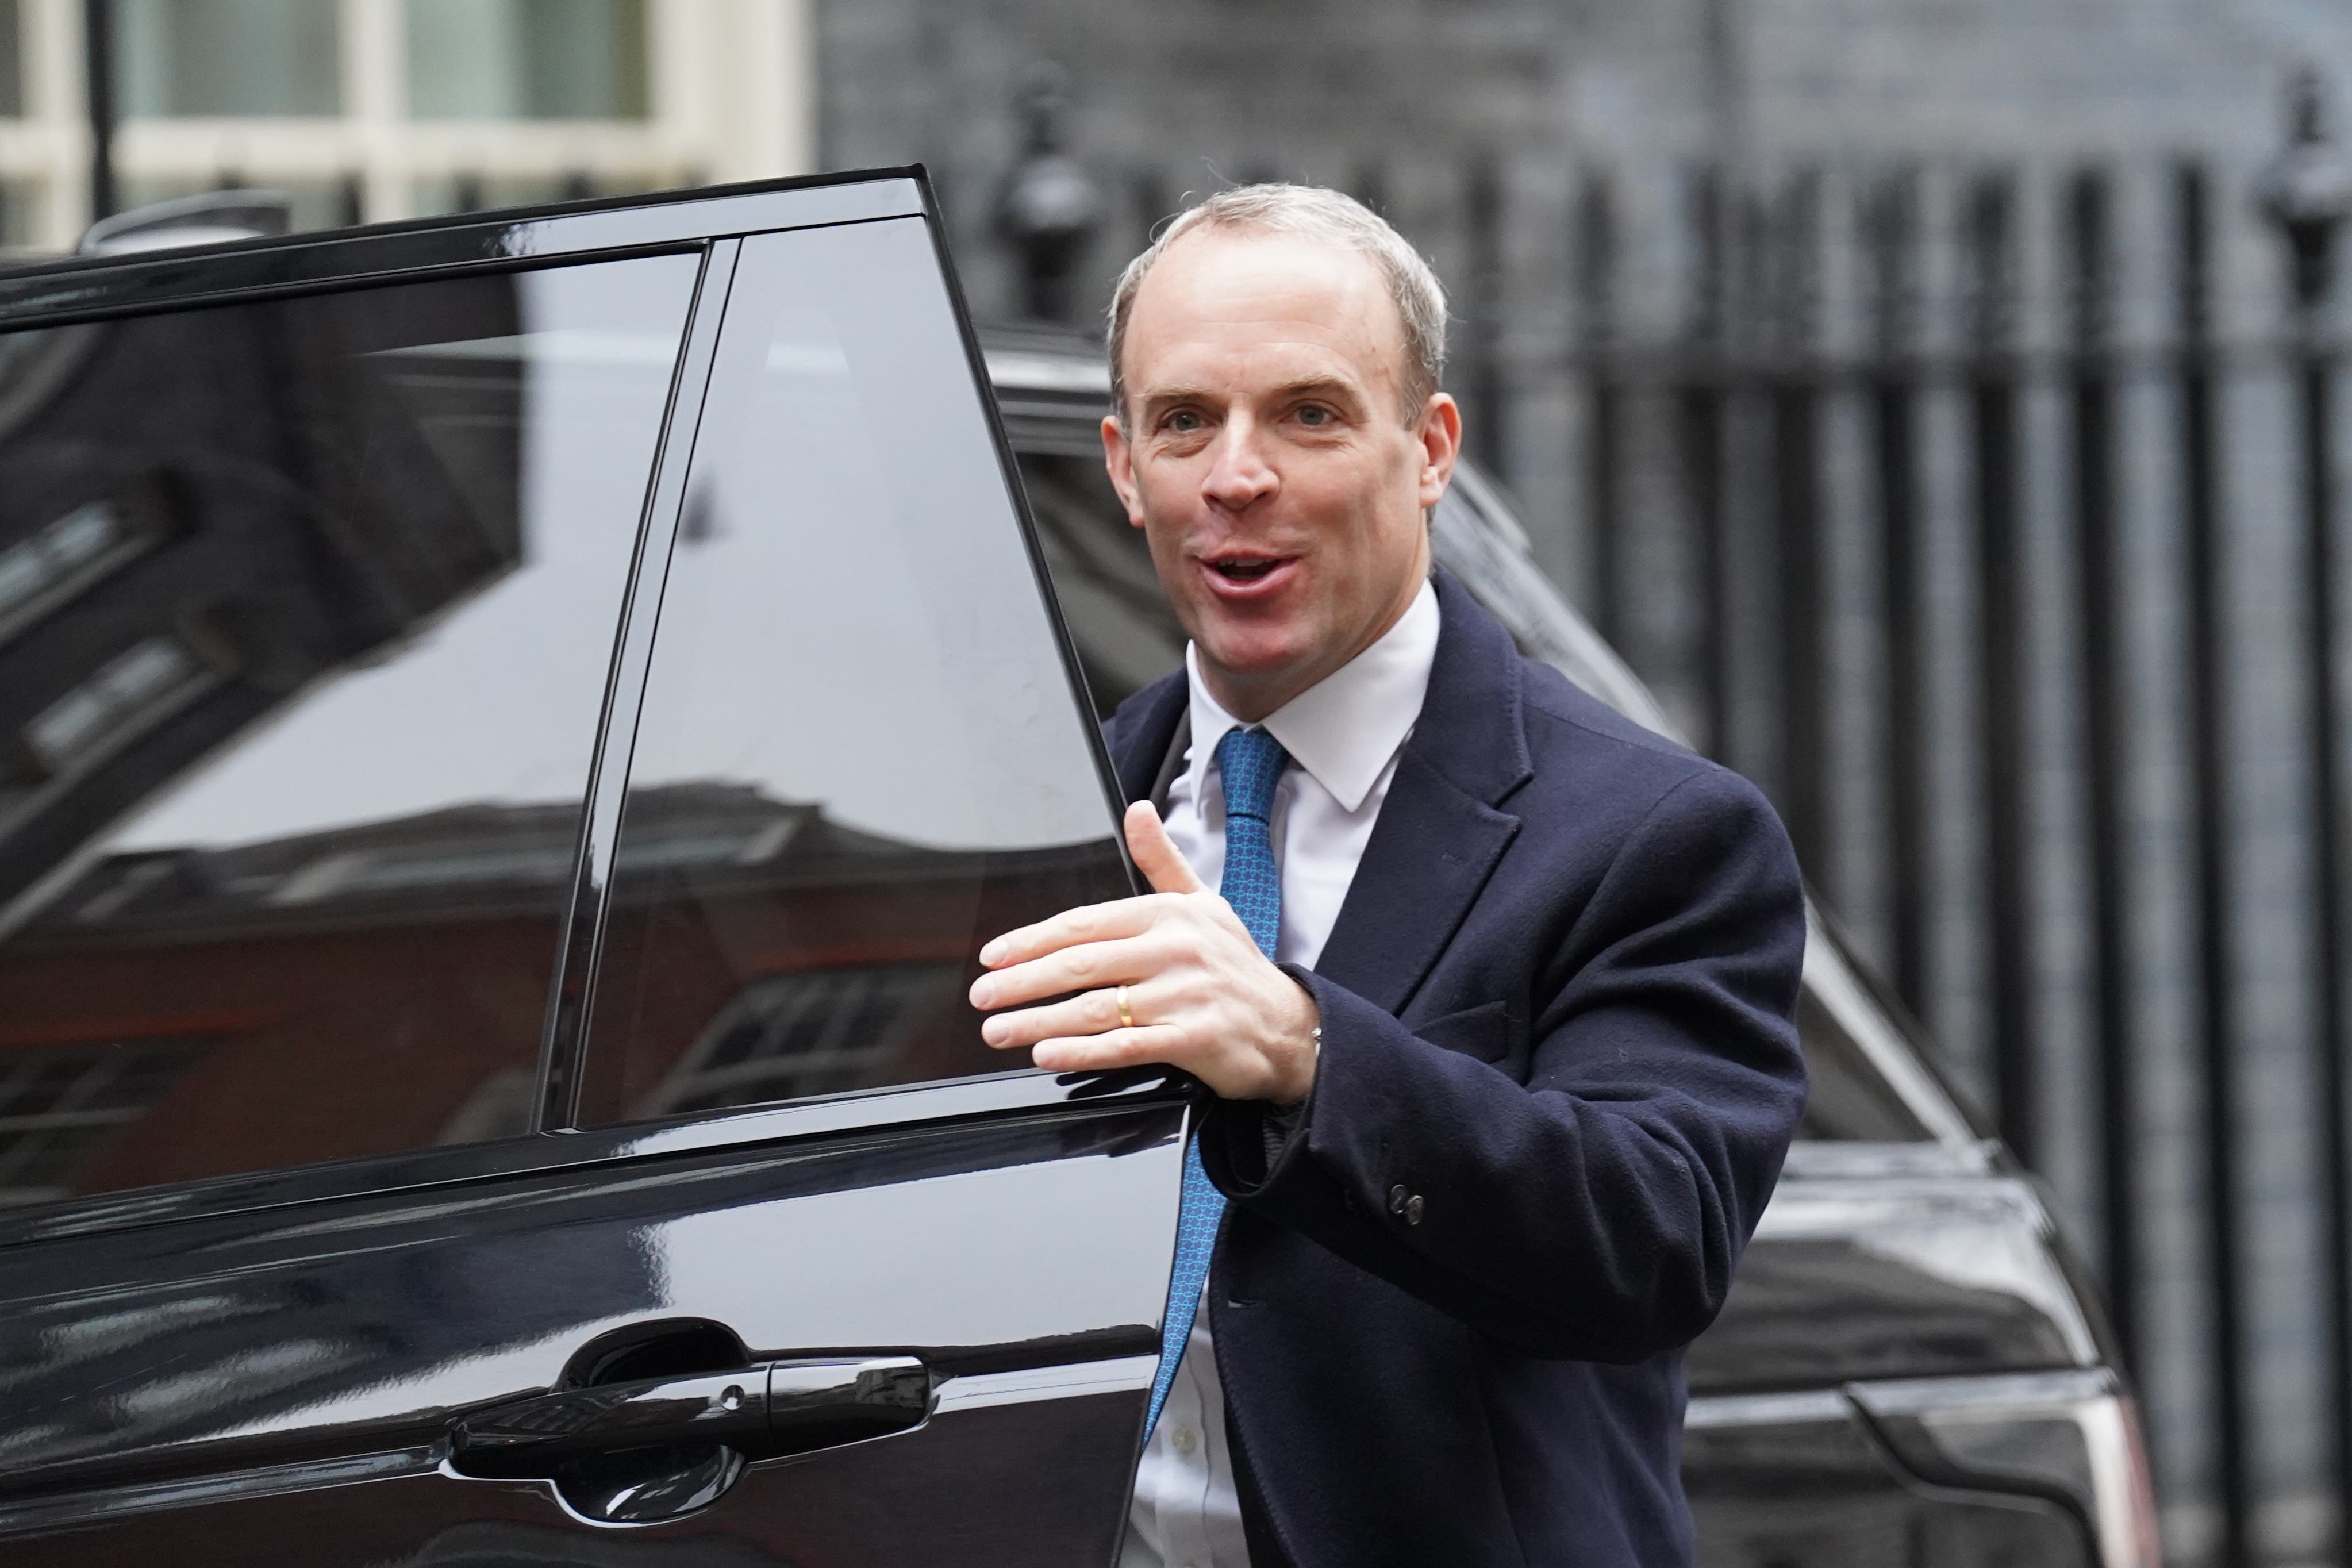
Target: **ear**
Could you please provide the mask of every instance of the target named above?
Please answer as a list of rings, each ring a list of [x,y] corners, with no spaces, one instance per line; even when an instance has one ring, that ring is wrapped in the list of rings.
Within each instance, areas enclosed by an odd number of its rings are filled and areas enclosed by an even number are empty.
[[[1145,526],[1132,466],[1132,451],[1121,422],[1115,416],[1105,416],[1100,425],[1108,475],[1126,511],[1131,527],[1139,529]]]
[[[1431,394],[1413,430],[1423,458],[1419,482],[1419,504],[1424,510],[1436,505],[1448,487],[1461,450],[1462,422],[1459,407],[1451,395],[1441,392]]]

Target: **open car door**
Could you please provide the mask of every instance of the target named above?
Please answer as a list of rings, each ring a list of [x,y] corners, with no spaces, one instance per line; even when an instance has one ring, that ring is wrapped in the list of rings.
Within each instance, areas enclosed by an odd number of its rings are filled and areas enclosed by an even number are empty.
[[[1130,893],[1109,775],[1037,557],[919,174],[898,172],[285,239],[0,275],[0,1551],[15,1564],[1108,1564],[1115,1554],[1156,1352],[1178,1204],[1184,1089],[1171,1079],[1063,1080],[986,1050],[964,996],[982,941],[1064,907]]]

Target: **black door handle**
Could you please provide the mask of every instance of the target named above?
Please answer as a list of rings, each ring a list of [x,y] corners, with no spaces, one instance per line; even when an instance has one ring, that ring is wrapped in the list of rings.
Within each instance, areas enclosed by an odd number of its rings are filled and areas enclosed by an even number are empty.
[[[602,1384],[534,1395],[467,1415],[452,1426],[450,1463],[460,1474],[483,1478],[552,1479],[573,1510],[599,1522],[649,1522],[705,1506],[732,1485],[746,1460],[802,1453],[905,1430],[922,1424],[930,1412],[933,1382],[924,1363],[911,1356],[783,1361],[719,1373]]]

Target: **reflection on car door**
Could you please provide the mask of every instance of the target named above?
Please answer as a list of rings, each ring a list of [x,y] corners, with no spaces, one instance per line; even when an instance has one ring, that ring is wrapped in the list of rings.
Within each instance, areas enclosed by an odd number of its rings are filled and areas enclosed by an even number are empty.
[[[919,186],[896,179],[858,194],[874,222],[790,228],[823,186],[715,203],[712,230],[624,260],[533,253],[541,266],[162,311],[0,337],[73,363],[0,431],[0,668],[13,768],[0,783],[0,1552],[27,1563],[1103,1563],[1115,1549],[1166,1291],[1183,1106],[1175,1086],[1006,1072],[960,999],[980,941],[1056,907],[1128,891],[1098,751],[1038,579]]]

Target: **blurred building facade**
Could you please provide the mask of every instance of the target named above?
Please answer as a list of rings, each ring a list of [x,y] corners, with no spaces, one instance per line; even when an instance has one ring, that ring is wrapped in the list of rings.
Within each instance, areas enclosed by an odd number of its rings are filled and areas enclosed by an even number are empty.
[[[1762,782],[1791,825],[1814,885],[1930,1027],[1945,1060],[2053,1192],[2079,1248],[2105,1279],[2150,1416],[2171,1557],[2183,1563],[2345,1562],[2352,1458],[2347,1202],[2344,798],[2341,306],[2322,270],[2289,271],[2290,240],[2323,251],[2347,191],[2327,121],[2352,115],[2352,10],[2278,0],[1382,0],[1249,7],[1221,0],[833,0],[817,7],[824,163],[929,163],[978,310],[1091,320],[1154,222],[1223,184],[1273,176],[1337,184],[1370,200],[1430,255],[1455,296],[1452,388],[1468,405],[1471,451],[1516,494],[1544,565],[1632,659],[1698,744]]]
[[[0,248],[68,250],[93,216],[93,81],[111,97],[114,209],[229,184],[282,189],[293,196],[298,226],[317,226],[804,172],[813,165],[812,90],[805,0],[0,0]],[[90,70],[93,40],[112,68]]]

